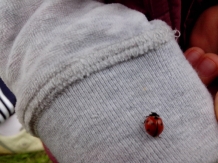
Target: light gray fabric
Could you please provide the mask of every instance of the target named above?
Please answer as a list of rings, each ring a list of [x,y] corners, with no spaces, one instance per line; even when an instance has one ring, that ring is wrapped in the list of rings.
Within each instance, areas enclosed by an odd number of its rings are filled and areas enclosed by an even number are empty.
[[[174,39],[173,32],[165,23],[157,20],[148,22],[144,15],[117,4],[105,5],[97,1],[85,0],[47,0],[43,1],[35,0],[22,0],[18,1],[4,0],[0,4],[0,44],[0,75],[15,94],[17,98],[16,110],[20,121],[30,133],[39,136],[61,163],[77,162],[102,163],[111,162],[115,163],[130,162],[196,162],[212,163],[218,158],[217,152],[218,144],[218,128],[213,109],[212,98],[191,67],[186,60]],[[153,138],[144,133],[143,122],[146,116],[155,110],[163,119],[165,128],[160,138]]]
[[[40,119],[38,126],[39,135],[50,148],[53,154],[58,157],[59,162],[90,163],[137,163],[141,162],[152,163],[162,162],[167,163],[214,163],[218,158],[217,151],[218,145],[217,134],[218,136],[217,124],[214,114],[212,100],[206,89],[202,84],[195,73],[184,58],[175,41],[170,41],[157,49],[149,52],[142,56],[117,65],[91,75],[85,79],[74,83],[53,102],[50,108]],[[163,120],[165,128],[160,137],[154,138],[148,135],[145,131],[143,123],[145,119],[151,112],[157,112]]]
[[[12,1],[5,1],[5,3],[0,4],[2,9],[0,12],[5,14],[6,19],[0,28],[3,31],[1,51],[2,57],[0,65],[1,72],[0,75],[15,94],[17,98],[17,109],[22,124],[30,131],[42,110],[48,109],[51,100],[71,83],[86,76],[94,72],[128,59],[139,55],[143,55],[147,50],[154,49],[174,36],[170,29],[165,23],[158,21],[151,23],[148,22],[144,15],[118,4],[107,5],[97,2],[88,0],[84,1],[66,1],[61,0],[49,1],[47,0],[40,4],[36,10],[34,5],[28,9],[18,10],[18,6],[28,7],[31,3],[27,1],[22,1],[15,3]],[[6,32],[11,25],[16,31]],[[28,18],[27,21],[22,19]],[[22,24],[22,28],[18,27]],[[13,36],[16,39],[12,40]]]

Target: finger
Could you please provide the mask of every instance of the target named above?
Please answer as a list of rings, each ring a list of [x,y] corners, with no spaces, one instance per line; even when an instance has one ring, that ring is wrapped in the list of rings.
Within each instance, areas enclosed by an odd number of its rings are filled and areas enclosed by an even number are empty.
[[[194,68],[199,63],[200,59],[205,53],[201,48],[195,47],[194,47],[187,49],[184,53],[186,58],[192,66]]]
[[[200,78],[205,85],[209,85],[218,75],[218,56],[215,54],[211,53],[207,53],[205,54],[203,50],[201,48],[195,47],[191,47],[193,48],[189,48],[186,52],[185,50],[185,56],[194,69],[196,70]]]
[[[200,78],[205,85],[209,85],[218,75],[218,56],[215,54],[211,53],[207,53],[205,54],[201,57],[199,62],[198,63],[195,67],[196,70]]]
[[[218,121],[218,92],[215,97],[215,113],[217,121]]]

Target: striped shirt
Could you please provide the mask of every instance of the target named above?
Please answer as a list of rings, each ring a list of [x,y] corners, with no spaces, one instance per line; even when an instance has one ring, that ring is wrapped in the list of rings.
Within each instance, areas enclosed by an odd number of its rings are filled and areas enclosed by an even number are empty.
[[[5,84],[0,78],[0,124],[4,122],[6,120],[12,115],[15,113],[15,109],[16,99],[14,95]]]

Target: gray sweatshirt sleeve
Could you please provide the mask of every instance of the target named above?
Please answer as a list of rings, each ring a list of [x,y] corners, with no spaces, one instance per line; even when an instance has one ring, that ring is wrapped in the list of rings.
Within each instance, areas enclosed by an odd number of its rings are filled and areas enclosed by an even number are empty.
[[[41,138],[60,163],[79,162],[97,163],[150,162],[182,163],[201,162],[207,163],[215,162],[218,157],[216,150],[218,146],[218,128],[214,115],[212,98],[191,67],[185,59],[174,38],[173,31],[163,22],[156,20],[149,22],[143,14],[118,4],[106,5],[100,2],[88,0],[22,0],[18,1],[12,0],[3,0],[0,4],[0,35],[1,39],[0,54],[0,75],[17,97],[16,111],[20,121],[28,132]],[[144,119],[151,112],[157,112],[163,119],[165,128],[160,138],[154,138],[147,135],[143,126]]]

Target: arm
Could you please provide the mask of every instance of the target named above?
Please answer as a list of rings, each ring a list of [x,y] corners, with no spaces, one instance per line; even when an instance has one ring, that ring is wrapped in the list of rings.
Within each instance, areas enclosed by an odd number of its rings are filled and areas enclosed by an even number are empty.
[[[4,43],[8,40],[4,40],[1,47],[2,55],[1,74],[17,97],[17,111],[20,120],[28,131],[35,135],[40,137],[59,162],[141,162],[145,161],[149,162],[214,162],[217,158],[216,148],[218,143],[217,138],[217,124],[214,116],[212,99],[194,71],[187,62],[173,37],[173,33],[167,25],[160,21],[148,22],[144,15],[117,4],[105,5],[95,1],[57,1],[41,1],[34,11],[30,10],[32,14],[17,14],[24,19],[22,15],[30,15],[24,23],[13,22],[15,26],[23,24],[9,45]],[[161,139],[154,139],[145,134],[142,122],[151,111],[157,111],[162,118],[166,126]],[[20,1],[15,5],[7,1],[7,8],[19,6]],[[5,32],[3,38],[11,39]],[[1,11],[4,12],[3,6]]]

